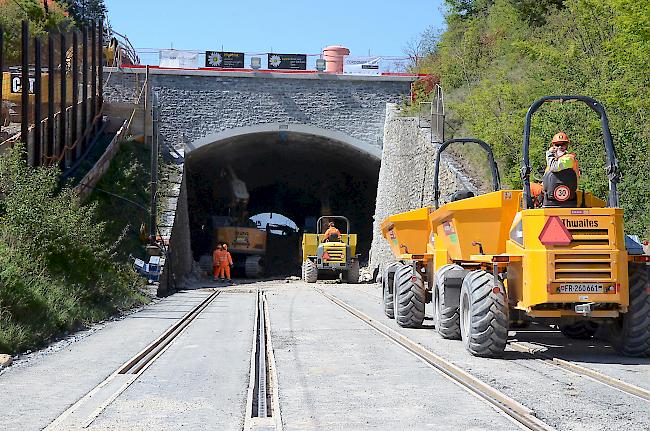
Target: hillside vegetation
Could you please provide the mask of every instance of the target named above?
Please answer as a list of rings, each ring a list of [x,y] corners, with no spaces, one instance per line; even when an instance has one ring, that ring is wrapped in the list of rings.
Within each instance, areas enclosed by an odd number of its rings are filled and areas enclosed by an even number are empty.
[[[421,46],[434,46],[419,64],[420,71],[438,75],[446,92],[449,125],[455,136],[471,135],[485,140],[493,146],[499,161],[504,182],[513,187],[521,187],[519,171],[524,120],[527,109],[534,100],[542,95],[579,94],[590,96],[602,102],[607,111],[621,171],[620,196],[626,215],[627,232],[650,238],[650,197],[648,190],[650,163],[650,2],[627,0],[447,0],[446,30]],[[566,131],[572,142],[571,150],[577,153],[582,173],[581,186],[604,198],[607,193],[607,177],[605,171],[605,155],[598,117],[584,104],[547,104],[533,117],[531,155],[533,168],[544,166],[543,154],[554,134],[559,130]],[[430,39],[432,33],[428,30],[422,37]]]
[[[0,353],[14,353],[41,346],[52,338],[147,301],[140,291],[142,280],[116,255],[128,233],[122,233],[123,225],[116,227],[109,215],[101,212],[107,203],[97,199],[86,205],[81,205],[70,187],[59,187],[59,169],[46,167],[31,169],[25,161],[22,144],[0,159]],[[129,206],[116,201],[114,211],[132,212]]]

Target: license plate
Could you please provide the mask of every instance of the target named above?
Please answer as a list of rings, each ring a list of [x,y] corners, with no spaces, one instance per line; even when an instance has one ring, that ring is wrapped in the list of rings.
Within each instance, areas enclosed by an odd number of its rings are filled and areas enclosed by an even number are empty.
[[[604,288],[603,284],[589,283],[571,283],[567,284],[561,284],[558,288],[558,293],[604,293]]]

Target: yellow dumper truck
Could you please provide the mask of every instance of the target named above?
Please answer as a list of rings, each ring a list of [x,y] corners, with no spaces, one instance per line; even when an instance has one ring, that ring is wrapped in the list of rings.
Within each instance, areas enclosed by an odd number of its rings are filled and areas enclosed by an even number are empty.
[[[523,318],[558,325],[566,336],[579,338],[593,336],[599,326],[603,325],[615,349],[627,356],[650,356],[650,315],[649,256],[645,254],[639,244],[623,232],[623,211],[618,204],[617,179],[617,162],[605,110],[596,100],[583,96],[547,96],[534,101],[526,116],[523,143],[522,190],[500,190],[497,170],[489,145],[474,139],[459,140],[477,143],[486,149],[492,166],[494,191],[476,197],[470,192],[458,193],[446,204],[439,206],[438,176],[441,151],[458,140],[450,140],[441,145],[436,158],[434,186],[434,206],[389,216],[381,225],[383,235],[388,241],[397,261],[385,267],[381,278],[385,313],[401,326],[416,327],[422,324],[425,302],[433,301],[436,330],[443,338],[462,339],[467,350],[475,356],[498,357],[504,351],[511,321]],[[600,117],[606,153],[609,194],[606,202],[575,188],[563,193],[572,186],[545,173],[545,189],[542,201],[531,194],[529,148],[532,115],[547,102],[584,102]]]
[[[356,253],[357,241],[357,235],[350,233],[350,221],[344,216],[326,216],[318,218],[316,234],[309,233],[303,234],[302,245],[302,280],[308,283],[315,283],[320,277],[327,275],[342,276],[347,283],[358,283],[360,270],[358,257]],[[336,220],[343,221],[346,227],[345,232],[338,237],[325,238],[324,230],[324,223]]]

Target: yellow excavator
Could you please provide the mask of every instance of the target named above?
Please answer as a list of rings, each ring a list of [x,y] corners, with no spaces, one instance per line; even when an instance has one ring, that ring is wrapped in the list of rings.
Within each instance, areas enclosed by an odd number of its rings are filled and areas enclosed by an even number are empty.
[[[235,268],[242,269],[247,278],[260,278],[264,272],[264,257],[267,245],[267,232],[257,228],[254,222],[248,220],[246,210],[249,199],[249,194],[245,182],[238,178],[231,166],[223,171],[218,181],[227,183],[228,201],[227,206],[231,216],[213,216],[214,238],[214,245],[226,243],[233,258]]]

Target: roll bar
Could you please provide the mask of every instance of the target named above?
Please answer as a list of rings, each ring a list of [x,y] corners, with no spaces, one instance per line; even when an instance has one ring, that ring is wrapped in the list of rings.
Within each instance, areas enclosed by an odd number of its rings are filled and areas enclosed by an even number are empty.
[[[544,96],[534,101],[528,110],[525,119],[523,140],[522,165],[520,173],[523,184],[523,209],[527,209],[534,208],[531,192],[530,179],[531,168],[529,158],[530,135],[532,115],[545,103],[583,102],[593,110],[600,118],[606,152],[607,162],[606,170],[609,182],[609,186],[608,207],[619,207],[619,198],[617,190],[618,174],[618,162],[616,158],[615,152],[607,118],[604,107],[596,100],[590,97],[578,95],[558,95],[556,96]]]
[[[316,233],[318,234],[322,234],[322,220],[325,219],[329,219],[330,221],[333,219],[339,219],[345,221],[346,225],[346,234],[350,234],[350,223],[348,219],[344,216],[331,215],[329,216],[321,216],[318,220],[316,229],[317,229]]]
[[[448,146],[454,143],[475,143],[484,149],[488,157],[488,162],[490,166],[494,191],[498,191],[500,188],[500,179],[497,165],[494,159],[493,152],[490,146],[485,142],[476,138],[456,138],[454,139],[450,139],[441,144],[437,151],[436,155],[434,171],[434,200],[435,208],[438,209],[440,193],[439,188],[439,173],[441,154]]]

